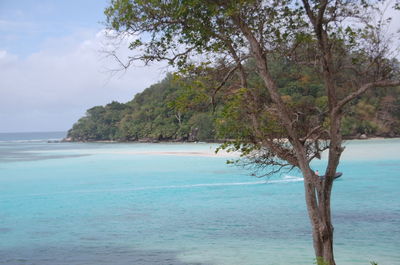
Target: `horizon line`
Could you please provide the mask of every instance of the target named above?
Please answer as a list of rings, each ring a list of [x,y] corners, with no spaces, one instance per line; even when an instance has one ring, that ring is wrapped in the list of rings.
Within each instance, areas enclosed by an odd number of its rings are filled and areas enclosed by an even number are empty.
[[[22,133],[64,133],[69,131],[67,130],[56,130],[54,131],[7,131],[9,132],[5,131],[0,131],[0,134],[5,134]]]

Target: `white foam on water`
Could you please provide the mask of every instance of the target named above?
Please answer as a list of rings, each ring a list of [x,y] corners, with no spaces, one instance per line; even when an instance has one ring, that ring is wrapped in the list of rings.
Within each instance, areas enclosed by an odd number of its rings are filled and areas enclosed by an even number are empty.
[[[264,180],[249,182],[238,182],[216,183],[202,183],[198,184],[178,185],[153,186],[142,187],[138,187],[119,189],[109,189],[87,190],[63,191],[58,192],[29,194],[18,196],[11,196],[14,197],[47,196],[63,194],[78,194],[99,193],[122,192],[140,191],[151,190],[176,189],[185,189],[207,187],[213,187],[236,186],[264,185],[273,184],[280,184],[303,181],[303,178],[295,177],[291,177],[287,178],[274,180]]]
[[[267,182],[270,183],[287,183],[296,182],[300,182],[304,180],[302,177],[290,176],[284,176],[283,179],[277,180],[271,180]]]
[[[303,179],[303,178],[296,176],[287,175],[283,176],[283,179]]]

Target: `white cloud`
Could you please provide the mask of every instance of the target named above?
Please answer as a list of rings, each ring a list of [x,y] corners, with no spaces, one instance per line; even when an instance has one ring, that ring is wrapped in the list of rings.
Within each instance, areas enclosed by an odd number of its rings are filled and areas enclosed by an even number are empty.
[[[132,67],[125,73],[118,73],[111,77],[111,73],[107,69],[115,67],[115,61],[99,52],[103,49],[102,45],[105,41],[104,32],[93,34],[88,38],[77,42],[77,36],[50,40],[41,51],[22,59],[5,51],[0,51],[0,132],[25,131],[65,130],[71,127],[73,122],[83,115],[85,110],[95,105],[103,105],[114,100],[125,102],[133,98],[134,94],[163,78],[167,69],[159,64],[147,67],[140,66]],[[123,50],[121,56],[127,56],[128,51]]]
[[[8,20],[0,19],[0,30],[3,31],[11,31],[22,30],[22,29],[26,30],[26,28],[32,28],[33,26],[33,24],[32,23],[17,21]]]
[[[385,29],[385,35],[389,37],[390,42],[390,47],[392,52],[392,56],[398,57],[396,58],[400,60],[400,12],[399,10],[395,10],[394,7],[395,1],[393,0],[389,0],[389,1],[381,3],[380,6],[380,10],[382,13],[382,17],[377,16],[376,20],[382,19],[386,19],[391,18],[390,22]]]

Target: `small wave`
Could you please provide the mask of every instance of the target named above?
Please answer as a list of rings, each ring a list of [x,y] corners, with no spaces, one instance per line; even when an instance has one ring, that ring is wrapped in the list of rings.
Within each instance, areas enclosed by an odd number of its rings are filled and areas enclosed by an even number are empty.
[[[271,183],[285,183],[296,182],[300,182],[304,180],[304,179],[300,177],[290,176],[286,176],[282,179],[278,180],[271,180],[266,182]]]
[[[282,183],[298,182],[303,181],[303,178],[294,177],[289,179],[269,180],[256,181],[252,182],[239,182],[217,183],[191,184],[185,185],[176,185],[154,186],[141,187],[118,189],[80,190],[70,191],[64,191],[48,193],[42,193],[28,194],[20,196],[15,196],[17,197],[34,196],[32,197],[41,196],[47,196],[65,194],[78,194],[99,193],[122,192],[141,191],[152,190],[175,189],[185,189],[205,187],[212,187],[235,186],[241,186],[260,185],[277,184]]]
[[[40,193],[25,195],[28,196],[42,196],[62,194],[86,193],[93,193],[116,192],[125,192],[136,191],[151,190],[174,189],[183,189],[201,187],[205,187],[228,186],[252,185],[266,184],[267,181],[259,181],[255,182],[245,182],[223,183],[213,183],[199,184],[177,185],[154,186],[141,187],[129,188],[119,189],[85,190],[66,191],[47,193]]]
[[[284,178],[282,179],[298,179],[300,178],[296,176],[286,175],[282,177]]]

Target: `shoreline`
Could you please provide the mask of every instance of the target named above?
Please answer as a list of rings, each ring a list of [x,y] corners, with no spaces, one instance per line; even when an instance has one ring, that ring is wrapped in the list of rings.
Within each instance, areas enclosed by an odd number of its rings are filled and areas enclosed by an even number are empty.
[[[224,140],[202,141],[188,141],[166,140],[138,140],[130,141],[108,140],[74,140],[66,138],[56,142],[73,143],[151,143],[158,144],[158,143],[162,144],[181,143],[179,144],[190,143],[198,143],[217,144],[221,144],[231,140],[230,139]],[[371,140],[379,140],[396,139],[400,139],[400,136],[387,137],[375,136],[363,138],[353,136],[355,137],[343,137],[343,141],[354,140],[366,141]],[[51,141],[52,143],[57,141]]]

